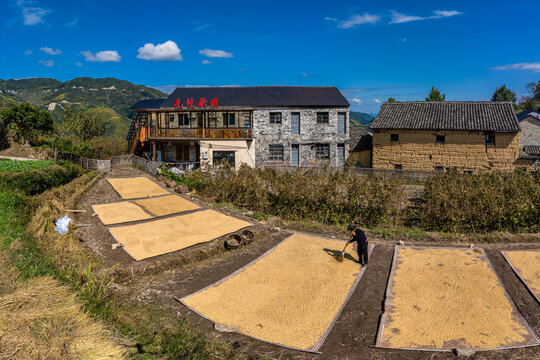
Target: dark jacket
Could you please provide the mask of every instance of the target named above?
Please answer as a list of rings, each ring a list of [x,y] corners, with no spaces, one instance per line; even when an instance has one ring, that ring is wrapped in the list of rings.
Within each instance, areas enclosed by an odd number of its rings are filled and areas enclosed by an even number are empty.
[[[357,228],[355,231],[355,235],[353,235],[353,237],[350,242],[357,242],[358,244],[367,243],[368,241],[368,240],[364,233],[361,229]]]

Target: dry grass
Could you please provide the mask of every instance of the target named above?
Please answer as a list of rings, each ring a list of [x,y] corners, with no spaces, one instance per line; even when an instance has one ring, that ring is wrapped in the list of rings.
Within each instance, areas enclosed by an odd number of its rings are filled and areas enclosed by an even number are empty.
[[[56,281],[48,277],[37,277],[22,283],[12,283],[13,291],[0,295],[0,358],[19,359],[122,359],[125,355],[125,349],[115,343],[111,334],[100,324],[84,313],[74,294],[65,287],[58,285]]]
[[[446,249],[428,248],[424,249],[400,248],[397,253],[396,268],[391,285],[392,296],[389,300],[383,320],[382,336],[377,342],[377,346],[397,348],[447,350],[460,347],[464,348],[487,349],[538,344],[521,317],[505,294],[504,289],[490,267],[483,251],[479,249]]]

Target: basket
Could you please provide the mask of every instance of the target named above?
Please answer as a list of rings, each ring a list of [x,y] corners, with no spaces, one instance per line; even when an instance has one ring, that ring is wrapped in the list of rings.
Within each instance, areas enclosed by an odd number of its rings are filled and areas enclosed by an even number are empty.
[[[226,239],[224,243],[225,248],[228,250],[236,249],[242,246],[243,245],[243,241],[241,236],[236,234],[229,234]]]
[[[249,243],[253,241],[255,236],[253,232],[247,229],[246,229],[241,232],[241,236],[243,240],[245,243]]]

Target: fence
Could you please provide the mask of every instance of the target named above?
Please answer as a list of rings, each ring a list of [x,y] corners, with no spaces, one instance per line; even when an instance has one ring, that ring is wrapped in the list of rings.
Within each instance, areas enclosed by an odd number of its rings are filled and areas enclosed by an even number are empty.
[[[111,168],[118,166],[131,165],[143,168],[147,172],[153,175],[157,175],[157,163],[155,162],[144,159],[135,155],[128,155],[114,156],[107,160],[101,160],[82,157],[71,153],[55,152],[55,161],[67,160],[80,165],[82,168],[90,170],[96,170],[105,173],[110,172]]]

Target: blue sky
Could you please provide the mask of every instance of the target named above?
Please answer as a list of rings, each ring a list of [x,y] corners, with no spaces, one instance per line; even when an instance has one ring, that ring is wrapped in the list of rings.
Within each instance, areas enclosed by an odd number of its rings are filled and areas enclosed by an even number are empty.
[[[3,0],[0,5],[0,78],[52,77],[63,81],[82,76],[118,78],[154,87],[168,86],[275,85],[338,86],[351,103],[351,110],[377,112],[381,102],[392,96],[399,100],[422,100],[431,86],[435,85],[451,100],[489,100],[496,86],[505,84],[519,95],[524,95],[526,83],[540,80],[540,50],[538,46],[540,1],[534,0],[497,1],[383,1],[206,1],[202,2],[166,1],[93,1]]]

